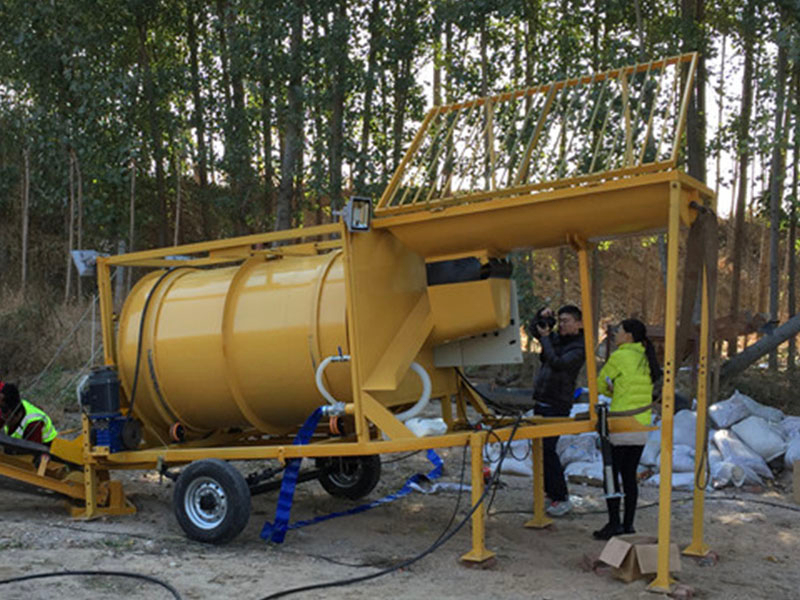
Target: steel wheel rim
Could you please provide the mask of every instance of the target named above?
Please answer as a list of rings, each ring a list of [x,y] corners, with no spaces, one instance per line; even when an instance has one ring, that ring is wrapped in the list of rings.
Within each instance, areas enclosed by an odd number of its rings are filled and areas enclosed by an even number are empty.
[[[359,480],[363,470],[363,466],[361,461],[356,459],[339,459],[338,468],[335,468],[329,472],[329,479],[341,488],[349,488],[356,484]]]
[[[228,506],[228,498],[222,486],[214,479],[207,477],[202,477],[194,480],[188,487],[184,499],[184,508],[187,516],[194,526],[205,530],[209,530],[219,526],[226,517]]]

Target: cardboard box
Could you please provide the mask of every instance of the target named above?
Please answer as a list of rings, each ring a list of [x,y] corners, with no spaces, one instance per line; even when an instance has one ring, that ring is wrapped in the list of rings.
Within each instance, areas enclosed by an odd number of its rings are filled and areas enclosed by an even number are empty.
[[[793,494],[795,502],[800,503],[800,461],[795,461],[793,464]]]
[[[608,541],[601,554],[599,560],[611,566],[614,577],[626,582],[630,582],[647,575],[653,575],[657,572],[658,560],[658,541],[656,537],[639,535],[624,535],[613,537]],[[671,543],[669,556],[670,572],[680,571],[680,555],[676,543]]]

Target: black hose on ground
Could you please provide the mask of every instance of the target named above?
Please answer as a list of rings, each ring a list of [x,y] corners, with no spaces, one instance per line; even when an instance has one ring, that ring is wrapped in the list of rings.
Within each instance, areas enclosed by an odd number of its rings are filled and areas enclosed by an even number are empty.
[[[302,592],[333,587],[340,587],[374,579],[405,568],[434,552],[448,541],[469,522],[472,516],[482,505],[500,473],[500,467],[510,447],[515,434],[523,419],[520,415],[514,424],[508,440],[504,446],[499,458],[498,467],[488,484],[484,488],[483,493],[464,518],[451,530],[444,529],[434,542],[426,549],[415,556],[392,566],[371,574],[367,575],[329,582],[296,587],[281,591],[266,596],[261,600],[272,600]]]
[[[80,570],[65,570],[67,571],[50,572],[27,575],[0,580],[0,585],[8,584],[30,580],[68,576],[108,576],[132,578],[141,580],[158,585],[168,590],[176,600],[182,600],[182,598],[176,589],[168,583],[152,576],[129,572],[120,571]]]

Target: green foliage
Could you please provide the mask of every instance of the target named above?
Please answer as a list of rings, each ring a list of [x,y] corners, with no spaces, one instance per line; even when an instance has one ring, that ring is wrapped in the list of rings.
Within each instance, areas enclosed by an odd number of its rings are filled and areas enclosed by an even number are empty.
[[[325,0],[310,3],[291,0],[73,0],[67,3],[6,0],[0,4],[4,34],[0,38],[0,211],[18,211],[23,151],[30,151],[32,244],[66,245],[65,225],[68,221],[70,150],[77,156],[83,188],[83,246],[111,249],[128,235],[133,160],[136,178],[135,248],[156,246],[174,226],[179,164],[182,205],[180,240],[186,242],[266,229],[273,226],[285,156],[287,123],[297,121],[302,129],[301,166],[294,178],[291,212],[297,225],[312,213],[330,215],[331,207],[351,192],[379,197],[431,102],[433,66],[440,70],[443,102],[455,101],[677,53],[688,47],[701,48],[707,60],[713,58],[721,35],[729,35],[729,62],[740,59],[744,33],[757,30],[757,93],[750,136],[738,141],[736,110],[728,110],[719,134],[708,141],[709,156],[744,148],[766,157],[774,143],[772,121],[776,84],[773,67],[775,43],[787,46],[791,62],[800,56],[797,9],[791,3],[768,4],[726,0],[705,1],[703,23],[680,13],[680,4],[658,0],[583,2],[575,0]],[[302,16],[303,32],[299,64],[291,56],[289,35],[296,15]],[[296,66],[301,72],[299,113],[294,115],[288,104],[289,79]],[[45,265],[33,258],[33,269],[50,269],[52,285],[62,286],[66,261]],[[17,220],[0,219],[4,239],[14,239]],[[739,101],[730,84],[725,91],[728,107]],[[186,66],[197,56],[197,76]],[[615,105],[611,117],[621,119],[622,107]],[[51,256],[51,247],[32,256]],[[586,150],[576,159],[591,160]]]
[[[535,294],[533,279],[534,255],[530,252],[514,252],[509,257],[513,267],[512,278],[516,285],[519,312],[521,323],[530,337],[531,333],[530,324],[537,310],[543,306],[543,300]]]

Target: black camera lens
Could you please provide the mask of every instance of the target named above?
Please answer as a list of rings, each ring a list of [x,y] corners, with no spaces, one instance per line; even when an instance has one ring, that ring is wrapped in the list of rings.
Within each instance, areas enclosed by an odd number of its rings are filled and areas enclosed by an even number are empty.
[[[556,319],[553,317],[544,317],[536,320],[536,326],[545,329],[552,329],[556,323]]]

